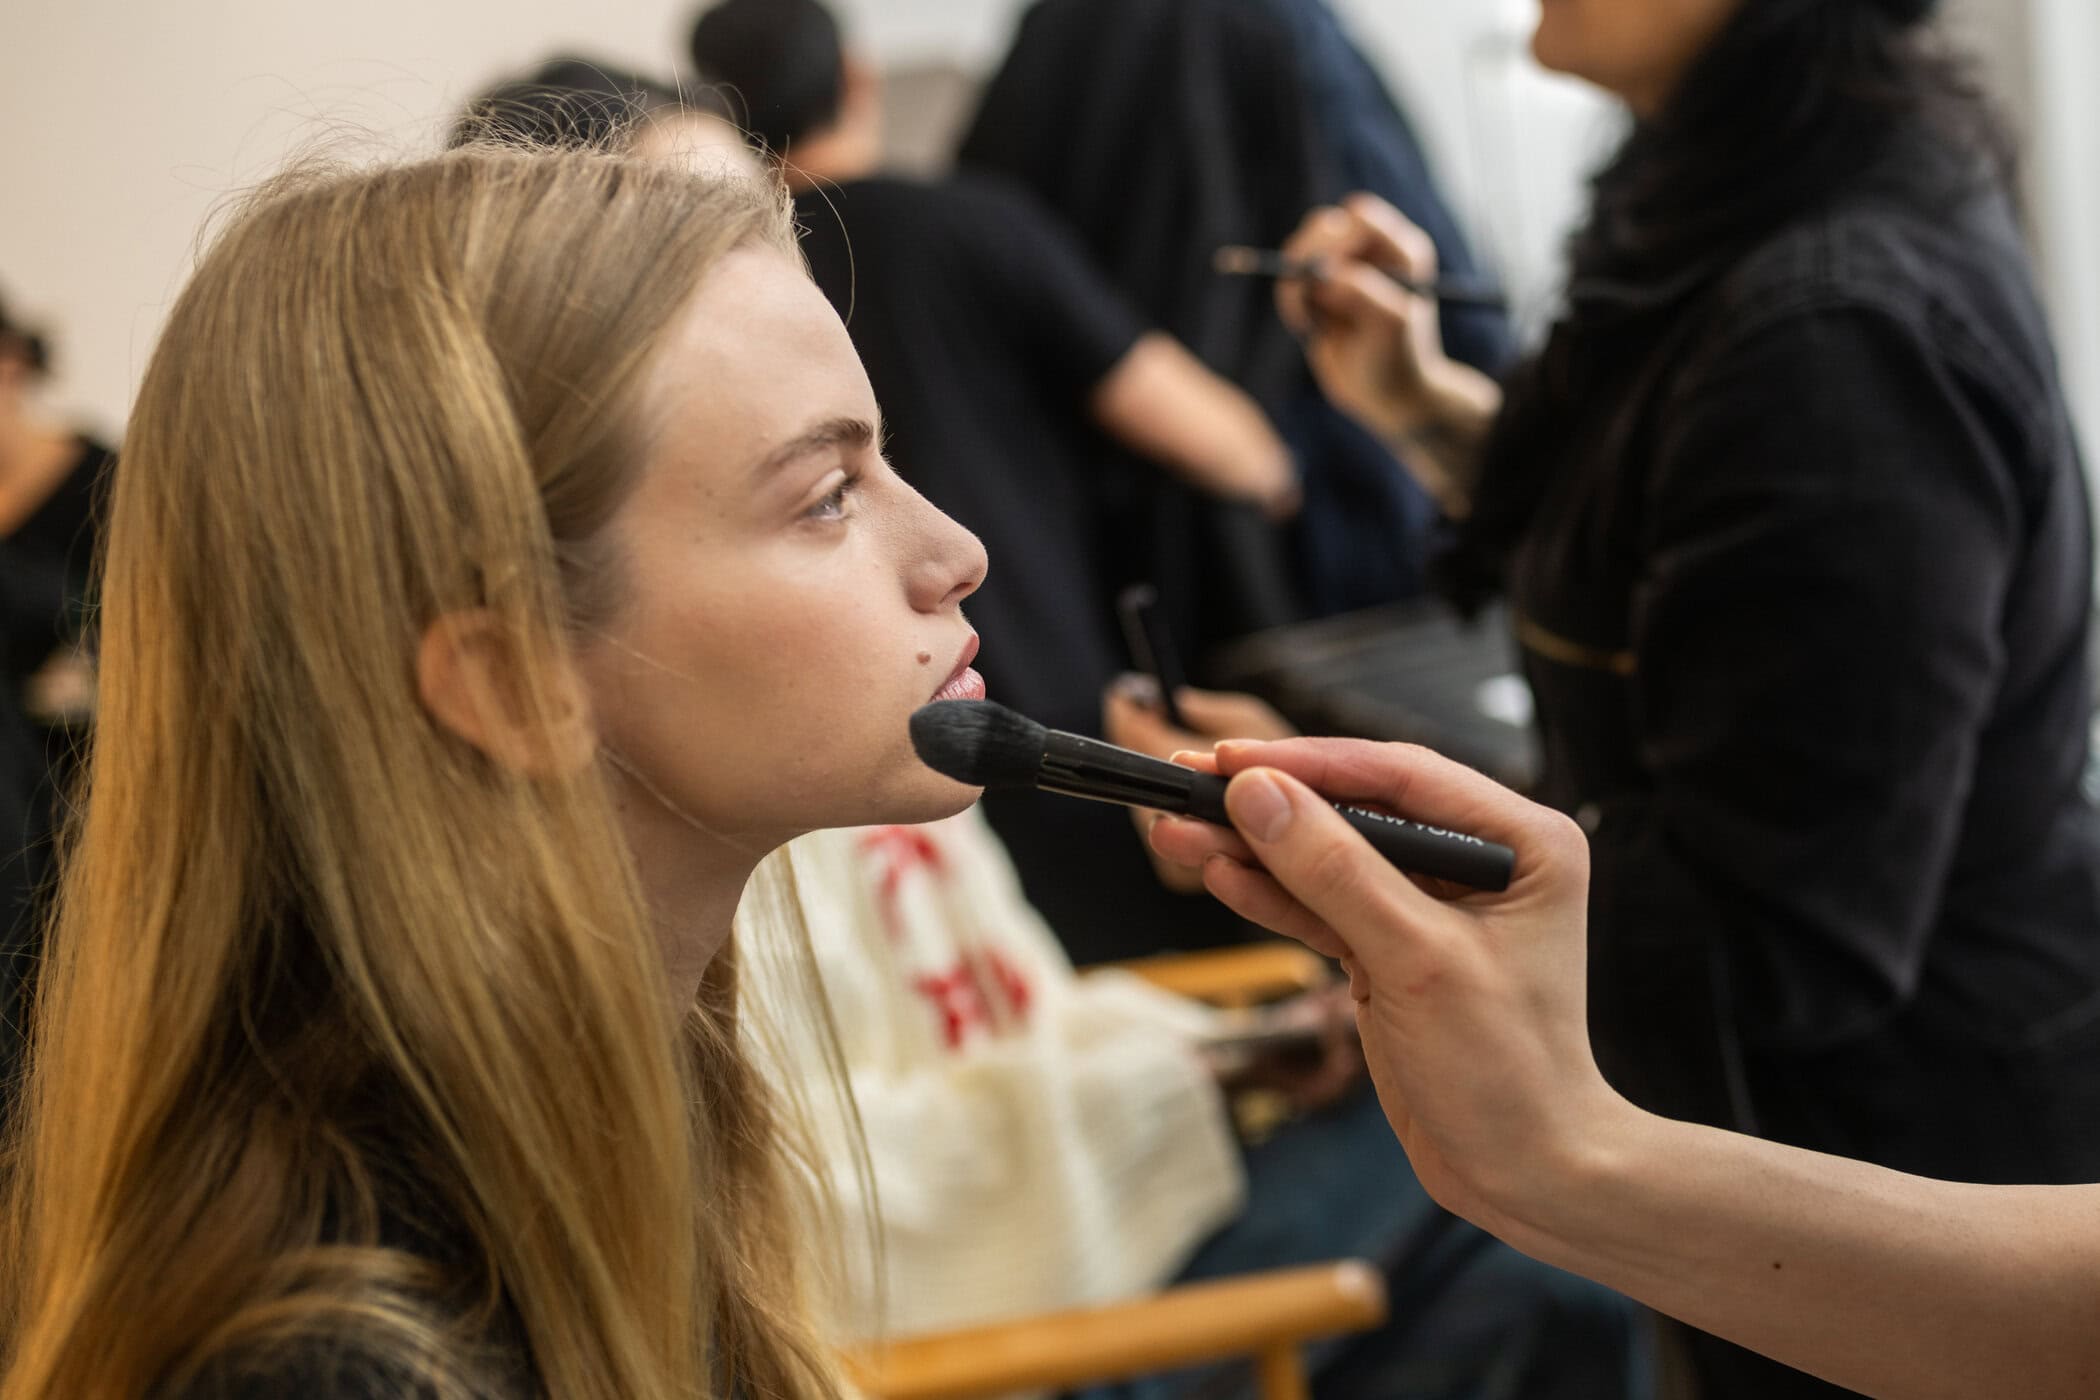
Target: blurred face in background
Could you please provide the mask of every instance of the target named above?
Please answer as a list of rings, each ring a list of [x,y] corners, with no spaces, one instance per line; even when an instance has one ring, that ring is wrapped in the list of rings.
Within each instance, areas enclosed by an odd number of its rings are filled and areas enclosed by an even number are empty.
[[[1680,78],[1743,5],[1757,0],[1541,0],[1540,18],[1532,40],[1533,56],[1546,68],[1586,80],[1620,97],[1641,117],[1653,115],[1668,98]]]

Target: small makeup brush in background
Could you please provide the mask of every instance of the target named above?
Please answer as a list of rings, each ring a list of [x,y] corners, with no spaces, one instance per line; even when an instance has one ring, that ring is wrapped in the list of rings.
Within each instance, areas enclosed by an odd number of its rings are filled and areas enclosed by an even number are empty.
[[[1316,280],[1324,273],[1319,259],[1293,259],[1276,250],[1229,244],[1216,250],[1213,256],[1213,270],[1221,275]],[[1481,279],[1441,278],[1432,283],[1417,282],[1389,269],[1381,269],[1391,280],[1409,292],[1432,298],[1444,304],[1506,310],[1506,297],[1499,287]]]

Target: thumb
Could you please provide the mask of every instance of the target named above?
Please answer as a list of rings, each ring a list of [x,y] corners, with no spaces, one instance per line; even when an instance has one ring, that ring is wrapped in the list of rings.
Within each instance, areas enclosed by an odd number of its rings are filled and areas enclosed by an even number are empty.
[[[1441,905],[1380,856],[1324,799],[1293,777],[1273,769],[1254,768],[1233,778],[1226,794],[1227,813],[1269,876],[1335,933],[1373,977],[1408,976],[1410,968],[1419,965],[1441,917]]]

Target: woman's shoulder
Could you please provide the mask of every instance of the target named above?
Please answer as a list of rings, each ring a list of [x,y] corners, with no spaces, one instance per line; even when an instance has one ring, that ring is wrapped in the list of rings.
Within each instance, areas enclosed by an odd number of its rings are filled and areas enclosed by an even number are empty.
[[[323,1294],[301,1292],[258,1300],[221,1328],[234,1338],[187,1371],[188,1379],[155,1392],[155,1400],[248,1400],[292,1396],[331,1400],[421,1400],[464,1395],[480,1400],[523,1400],[540,1389],[523,1322],[506,1288],[486,1289],[471,1262],[475,1251],[466,1234],[447,1214],[401,1206],[407,1187],[390,1192],[376,1222],[376,1250],[359,1243],[336,1265],[342,1276],[375,1269],[367,1286]]]
[[[1787,224],[1737,263],[1706,295],[1695,350],[1680,363],[1680,383],[1704,383],[1711,368],[1765,355],[1760,347],[1784,342],[1804,376],[1843,375],[1859,359],[1900,356],[2001,402],[2023,422],[2051,415],[2057,398],[2049,333],[2010,202],[1996,187],[1978,187],[1936,211],[1911,198],[1865,192]]]
[[[2001,184],[1979,171],[1964,179],[1943,171],[1934,179],[1873,178],[1775,228],[1716,282],[1711,304],[1728,329],[1748,333],[1776,322],[1836,313],[1877,315],[1900,323],[1927,337],[1969,334],[2002,349],[2007,342],[2034,341],[2045,335],[2028,256],[2012,200]]]
[[[268,1346],[246,1346],[212,1362],[190,1382],[160,1391],[155,1400],[277,1400],[291,1395],[313,1400],[434,1400],[440,1392],[409,1365],[357,1343],[318,1338],[305,1338]]]
[[[211,1359],[184,1382],[157,1390],[154,1400],[274,1400],[295,1395],[303,1400],[429,1400],[462,1395],[481,1400],[526,1400],[540,1391],[527,1351],[513,1326],[500,1327],[481,1344],[446,1351],[441,1366],[409,1350],[392,1350],[373,1340],[319,1333],[242,1343]]]

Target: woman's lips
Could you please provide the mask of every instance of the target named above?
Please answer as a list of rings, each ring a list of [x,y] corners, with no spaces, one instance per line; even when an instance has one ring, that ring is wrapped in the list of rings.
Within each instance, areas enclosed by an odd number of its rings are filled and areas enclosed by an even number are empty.
[[[932,699],[936,701],[953,700],[981,700],[985,698],[986,691],[983,679],[971,666],[980,646],[979,637],[973,632],[965,643],[954,669]]]
[[[933,701],[962,700],[981,700],[985,698],[986,690],[983,678],[973,667],[964,666],[942,686],[933,697]]]

